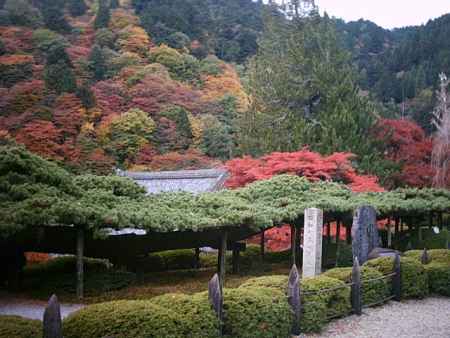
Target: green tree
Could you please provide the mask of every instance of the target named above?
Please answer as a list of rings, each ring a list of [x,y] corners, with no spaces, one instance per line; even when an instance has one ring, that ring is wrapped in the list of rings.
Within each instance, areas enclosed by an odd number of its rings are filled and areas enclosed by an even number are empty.
[[[369,136],[376,120],[368,100],[361,95],[357,83],[357,77],[351,63],[350,55],[342,48],[336,33],[333,22],[326,16],[321,18],[316,10],[306,13],[292,11],[292,20],[288,20],[273,11],[265,11],[265,29],[257,54],[251,62],[249,76],[250,92],[253,102],[250,112],[241,118],[241,140],[244,152],[259,154],[274,151],[295,151],[306,145],[324,154],[330,154],[337,151],[348,151],[358,155],[362,169],[372,170],[377,166],[367,164],[375,159],[381,162],[381,155],[374,140]]]
[[[45,24],[49,29],[54,30],[60,32],[66,32],[70,31],[71,27],[64,17],[64,9],[65,1],[61,0],[44,0],[41,4],[41,11]]]
[[[233,154],[233,150],[234,146],[229,129],[225,124],[219,121],[219,119],[214,116],[208,114],[202,117],[203,131],[201,146],[202,151],[209,156],[222,159],[223,160],[230,159]]]
[[[76,17],[77,16],[81,16],[85,14],[87,10],[87,6],[84,0],[69,0],[68,3],[68,8],[71,15]]]
[[[39,10],[33,6],[31,4],[28,0],[5,0],[4,8],[8,14],[12,24],[19,25],[35,27],[40,27],[43,23],[42,16]]]
[[[76,86],[76,80],[72,68],[67,65],[68,64],[61,60],[54,64],[46,64],[44,71],[44,78],[46,86],[49,90],[52,90],[59,94],[66,92],[75,92],[77,87]]]
[[[95,94],[93,92],[89,84],[90,83],[84,82],[81,86],[77,88],[77,93],[76,91],[77,96],[81,101],[84,107],[88,109],[92,108],[95,106],[96,102]]]
[[[99,45],[94,45],[91,52],[89,56],[89,60],[90,68],[94,76],[94,79],[98,81],[105,79],[107,70],[107,65],[105,56],[102,49]]]
[[[109,27],[108,26],[111,16],[110,11],[110,5],[108,0],[99,0],[99,5],[94,23],[95,30],[96,29]]]
[[[110,7],[111,9],[115,9],[119,7],[120,5],[119,0],[110,0]]]

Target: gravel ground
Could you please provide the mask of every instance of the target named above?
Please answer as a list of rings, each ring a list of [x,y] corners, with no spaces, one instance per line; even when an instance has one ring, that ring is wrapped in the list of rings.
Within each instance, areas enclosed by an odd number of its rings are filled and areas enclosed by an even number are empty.
[[[1,294],[0,297],[0,315],[15,315],[27,318],[33,319],[37,319],[42,320],[44,311],[47,303],[43,301],[38,301],[26,299],[14,298]],[[67,315],[80,309],[85,306],[81,304],[60,304],[61,308],[61,314],[64,319]]]
[[[428,298],[423,300],[412,300],[401,302],[396,302],[392,301],[380,307],[364,309],[362,317],[353,315],[333,322],[328,325],[320,335],[307,335],[308,338],[322,338],[326,337],[343,338],[450,338],[450,298]]]

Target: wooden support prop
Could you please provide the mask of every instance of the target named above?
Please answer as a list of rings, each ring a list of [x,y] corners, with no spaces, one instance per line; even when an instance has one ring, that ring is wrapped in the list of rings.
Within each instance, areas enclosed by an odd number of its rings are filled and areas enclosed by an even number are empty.
[[[52,295],[44,312],[43,319],[43,338],[63,338],[62,331],[62,323],[60,309],[60,305],[56,296]]]
[[[341,226],[341,220],[339,219],[337,220],[336,237],[336,244],[339,245],[340,238]]]
[[[301,333],[300,327],[301,315],[302,310],[301,303],[300,276],[296,265],[293,265],[290,272],[289,276],[288,285],[288,302],[293,312],[294,316],[294,320],[291,334],[294,336],[299,336]]]
[[[443,214],[444,213],[440,212],[438,218],[439,216],[439,227],[441,231],[443,228],[444,223],[443,220]]]
[[[346,226],[346,242],[349,246],[351,243],[351,226],[352,225],[348,224]]]
[[[388,248],[391,248],[392,246],[392,229],[391,220],[392,219],[388,218],[387,229],[387,244]]]
[[[395,255],[394,264],[394,268],[393,268],[395,275],[394,273],[393,280],[393,288],[394,300],[399,301],[401,300],[401,267],[400,256],[398,253]]]
[[[84,253],[84,230],[82,227],[78,227],[77,230],[77,258],[76,256],[77,264],[77,277],[76,294],[78,299],[83,299],[84,295],[84,259],[83,261]]]
[[[395,220],[395,235],[398,236],[399,230],[399,219],[396,215]]]
[[[223,290],[219,279],[219,275],[216,273],[213,277],[208,284],[208,298],[216,314],[219,321],[219,336],[222,336],[223,310]]]
[[[238,274],[240,270],[240,251],[238,247],[234,245],[233,244],[232,259],[232,270],[233,274]]]
[[[301,252],[301,224],[296,224],[295,235],[295,265],[297,266],[301,266],[301,261],[302,257]]]
[[[225,279],[226,262],[227,242],[228,234],[229,233],[225,232],[221,235],[220,241],[219,258],[219,276],[221,288],[223,288]]]
[[[260,242],[260,246],[261,260],[264,261],[265,251],[265,232],[264,230],[261,234]]]
[[[295,237],[296,239],[296,229],[294,225],[291,225],[291,248],[292,264],[295,265],[296,261],[296,247],[295,249],[296,242]]]
[[[200,250],[199,248],[195,248],[195,268],[198,269],[200,268]]]
[[[433,225],[433,212],[430,212],[429,215],[429,229],[432,229]]]
[[[352,308],[354,312],[358,316],[362,314],[361,288],[361,272],[359,262],[357,257],[354,257],[353,262],[352,275],[351,298]]]
[[[328,244],[331,243],[331,223],[329,222],[327,222],[327,242]]]

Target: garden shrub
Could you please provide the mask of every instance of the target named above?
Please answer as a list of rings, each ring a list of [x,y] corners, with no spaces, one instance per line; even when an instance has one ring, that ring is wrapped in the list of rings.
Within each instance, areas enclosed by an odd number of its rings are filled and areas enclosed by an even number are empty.
[[[216,315],[209,302],[207,293],[203,293],[193,294],[195,295],[177,294],[167,294],[153,298],[150,302],[163,308],[171,309],[184,321],[187,328],[185,337],[190,337],[194,338],[201,337],[216,337],[219,330],[219,323]]]
[[[413,258],[407,257],[401,257],[401,282],[402,298],[424,298],[428,293],[428,279],[424,268],[420,262]],[[382,257],[367,261],[364,265],[375,268],[385,275],[393,272],[394,257]]]
[[[28,319],[17,316],[0,316],[0,338],[38,338],[42,337],[42,325],[41,321]]]
[[[322,275],[315,277],[302,280],[301,285],[302,291],[304,295],[302,300],[303,302],[304,311],[301,323],[302,329],[304,332],[318,331],[324,326],[327,321],[327,317],[344,315],[348,314],[351,309],[350,296],[350,287],[345,287],[345,283],[340,280]],[[343,287],[335,290],[323,292],[323,290],[330,289],[334,289],[339,287]]]
[[[27,276],[31,276],[51,274],[72,273],[76,271],[76,263],[77,261],[76,256],[69,255],[71,256],[63,256],[51,259],[45,262],[28,266],[24,270],[24,274]],[[86,273],[91,273],[100,272],[108,270],[111,266],[107,260],[83,257],[84,264],[84,268]]]
[[[288,262],[290,263],[292,258],[292,254],[291,250],[283,250],[285,251],[273,252],[266,252],[264,257],[264,261],[268,263],[279,263]]]
[[[142,262],[144,271],[152,272],[155,271],[162,271],[184,269],[191,269],[195,267],[195,254],[194,250],[190,249],[181,249],[179,250],[173,250],[165,251],[149,254]]]
[[[362,291],[362,303],[365,305],[381,302],[384,299],[388,297],[389,293],[389,281],[390,279],[367,282],[368,280],[382,277],[384,275],[376,269],[366,266],[361,267]],[[348,267],[349,268],[335,268],[327,271],[323,274],[329,277],[338,279],[346,283],[351,283],[352,268]]]
[[[289,335],[292,324],[292,314],[288,303],[285,294],[282,292],[267,288],[239,288],[235,289],[224,289],[224,336],[230,338],[285,338]]]
[[[245,282],[238,287],[240,288],[272,288],[276,289],[285,293],[287,289],[288,283],[288,276],[280,275],[275,275],[271,276],[267,276],[257,277],[249,279]]]
[[[427,251],[430,262],[437,262],[446,263],[450,264],[450,250],[444,249],[433,249]],[[421,261],[422,253],[423,255],[423,250],[411,250],[404,253],[405,256],[408,257],[412,258],[416,260]]]
[[[437,262],[432,262],[424,266],[424,268],[427,274],[430,292],[446,296],[450,296],[450,264],[443,263],[435,261]]]
[[[121,337],[148,338],[156,338],[165,337],[180,338],[189,337],[189,329],[192,324],[185,320],[177,313],[167,308],[154,304],[147,300],[142,301],[119,301],[103,303],[92,305],[78,311],[72,314],[63,321],[63,333],[65,338]]]

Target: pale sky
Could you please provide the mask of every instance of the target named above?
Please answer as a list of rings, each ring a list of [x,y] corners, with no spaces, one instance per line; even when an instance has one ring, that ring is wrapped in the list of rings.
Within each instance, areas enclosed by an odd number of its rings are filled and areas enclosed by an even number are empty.
[[[450,0],[377,0],[316,0],[316,5],[318,5],[321,13],[325,10],[329,15],[344,19],[346,21],[354,21],[362,18],[370,20],[382,27],[390,29],[414,25],[420,25],[425,23],[430,19],[436,18],[444,14],[450,13]]]

